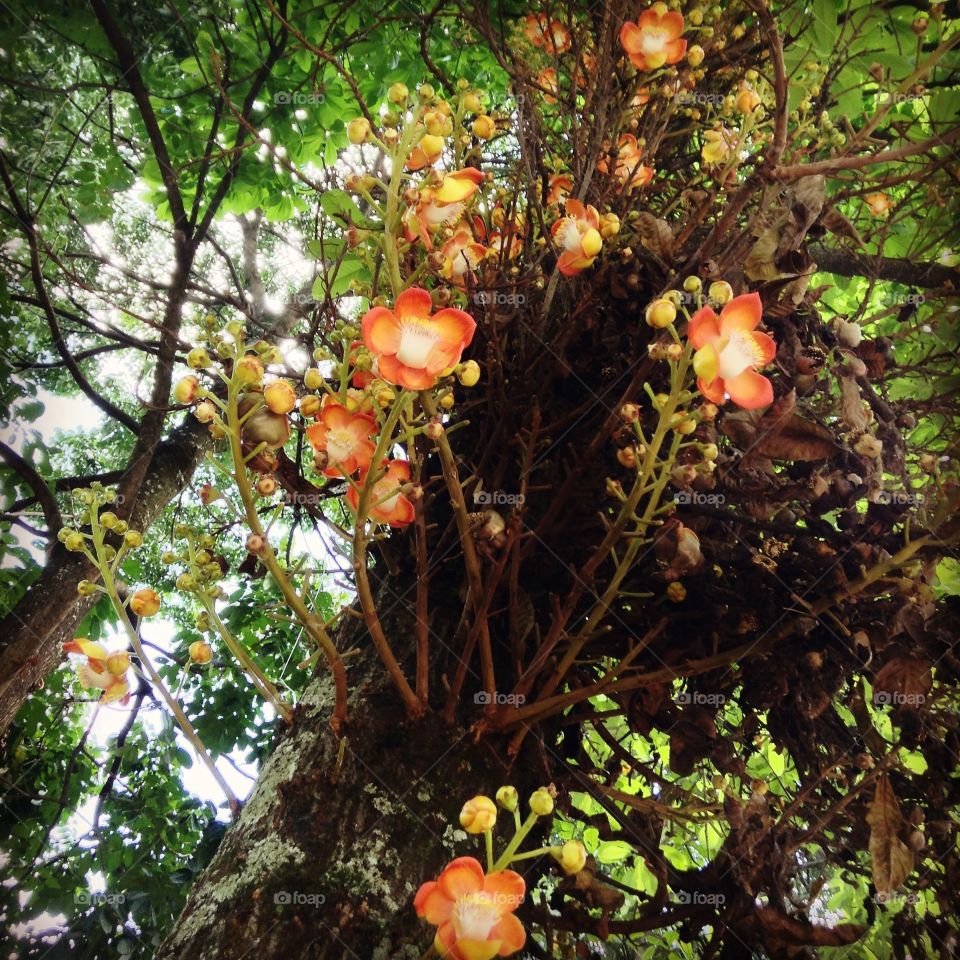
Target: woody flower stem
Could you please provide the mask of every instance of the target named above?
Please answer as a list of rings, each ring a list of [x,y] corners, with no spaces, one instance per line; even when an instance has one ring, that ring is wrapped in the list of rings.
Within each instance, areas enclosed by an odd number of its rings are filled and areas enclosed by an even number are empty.
[[[183,733],[223,792],[234,816],[239,812],[240,803],[227,782],[216,767],[208,751],[180,705],[170,692],[144,651],[138,635],[130,621],[128,612],[120,599],[114,574],[104,552],[103,530],[99,523],[96,507],[90,509],[91,532],[96,556],[89,558],[100,568],[103,590],[109,597],[112,605],[142,666],[176,720]]]
[[[366,624],[375,646],[411,717],[419,717],[425,712],[425,705],[410,686],[390,646],[380,622],[367,571],[366,551],[368,542],[366,523],[372,492],[378,476],[377,471],[393,439],[393,434],[404,408],[404,396],[402,391],[396,399],[381,431],[377,446],[371,460],[371,466],[359,491],[354,528],[353,547],[353,563],[358,595]]]
[[[470,590],[470,602],[479,606],[483,592],[483,582],[455,460],[445,430],[436,441],[440,457],[442,470],[454,512],[463,552]],[[480,632],[481,669],[484,688],[491,697],[490,704],[496,691],[496,681],[489,633],[485,618]],[[429,391],[422,391],[420,395],[421,404],[429,420],[437,416],[437,407]]]
[[[252,534],[262,537],[264,546],[258,555],[280,589],[288,606],[326,657],[335,684],[335,703],[330,722],[331,729],[338,735],[347,718],[347,683],[343,661],[324,625],[308,608],[289,579],[266,538],[249,481],[242,446],[241,424],[238,407],[238,400],[242,386],[234,376],[229,382],[226,409],[226,432],[229,440],[234,468],[234,478],[243,504],[246,521]]]

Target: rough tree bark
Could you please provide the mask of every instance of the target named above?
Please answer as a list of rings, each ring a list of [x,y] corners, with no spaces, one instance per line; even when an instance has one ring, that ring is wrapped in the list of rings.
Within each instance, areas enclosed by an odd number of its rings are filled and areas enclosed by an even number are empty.
[[[478,743],[465,727],[447,727],[434,713],[411,725],[362,624],[350,619],[340,637],[340,648],[362,647],[358,656],[349,658],[350,720],[342,747],[328,727],[333,703],[333,686],[325,669],[313,679],[296,711],[292,728],[281,734],[244,809],[194,887],[185,908],[156,960],[234,960],[239,956],[292,957],[304,960],[419,958],[431,941],[432,931],[413,912],[412,899],[419,883],[434,876],[455,856],[474,855],[483,860],[482,845],[459,830],[457,815],[464,801],[479,792],[489,793],[508,781],[527,794],[538,786],[543,774],[534,754],[523,754],[509,772],[504,757],[489,741]],[[388,635],[408,664],[414,645],[414,570],[404,570],[382,590],[380,609],[394,608],[383,620]],[[453,610],[432,610],[431,642],[455,645]],[[442,574],[431,578],[432,593],[440,598],[448,587]]]
[[[73,632],[96,598],[79,598],[76,591],[76,582],[95,573],[81,554],[69,553],[57,542],[42,572],[20,601],[0,623],[0,736],[6,730],[31,690],[53,669],[63,656],[61,644],[72,637]],[[209,433],[190,416],[158,445],[147,469],[130,518],[131,527],[142,530],[149,528],[163,509],[186,485],[209,446]]]

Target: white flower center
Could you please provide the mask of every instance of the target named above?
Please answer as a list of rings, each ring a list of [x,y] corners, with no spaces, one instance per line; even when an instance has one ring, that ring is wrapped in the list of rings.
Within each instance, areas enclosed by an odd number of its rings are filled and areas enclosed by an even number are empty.
[[[383,478],[375,484],[372,490],[370,503],[375,506],[377,510],[386,513],[391,513],[396,504],[400,491],[400,489],[396,482],[387,478]]]
[[[562,227],[558,232],[557,240],[558,238],[561,246],[564,250],[579,252],[581,245],[581,234],[576,219],[571,216],[567,216],[564,221]]]
[[[731,380],[748,368],[758,366],[762,359],[762,355],[757,344],[749,334],[742,331],[735,331],[729,335],[726,343],[718,351],[719,359],[718,376],[724,380]]]
[[[338,430],[328,430],[326,441],[326,447],[329,458],[336,463],[344,460],[351,454],[354,442],[353,438],[345,429]]]
[[[412,320],[404,320],[401,325],[401,337],[400,346],[396,355],[398,360],[406,366],[417,369],[424,368],[430,352],[439,339],[436,331],[425,325]]]
[[[641,44],[642,52],[646,55],[659,54],[668,41],[664,32],[648,28],[643,30]]]
[[[498,920],[498,913],[489,899],[489,895],[482,892],[461,897],[456,903],[452,912],[452,919],[458,939],[465,939],[482,941],[488,939],[491,930]]]

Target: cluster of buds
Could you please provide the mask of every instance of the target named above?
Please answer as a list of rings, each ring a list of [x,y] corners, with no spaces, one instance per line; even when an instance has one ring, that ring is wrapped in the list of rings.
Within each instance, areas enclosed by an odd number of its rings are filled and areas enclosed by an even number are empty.
[[[166,551],[161,558],[165,565],[182,564],[186,569],[175,577],[176,590],[185,593],[202,594],[214,601],[223,595],[223,588],[218,584],[224,575],[224,569],[211,552],[215,544],[214,538],[209,534],[199,534],[183,523],[174,526],[174,537],[187,543],[180,552]]]

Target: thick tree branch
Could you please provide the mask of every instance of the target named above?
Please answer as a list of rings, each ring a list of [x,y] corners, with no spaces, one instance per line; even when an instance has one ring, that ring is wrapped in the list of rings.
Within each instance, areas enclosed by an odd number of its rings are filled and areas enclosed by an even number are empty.
[[[960,270],[934,262],[917,262],[900,258],[877,257],[861,255],[850,251],[835,249],[820,245],[813,245],[807,249],[820,270],[842,276],[861,276],[902,283],[906,285],[928,289],[953,286],[960,294]]]
[[[33,491],[43,511],[48,530],[52,535],[63,525],[58,505],[48,486],[36,470],[21,456],[4,442],[0,441],[0,455],[8,464],[28,485]]]

